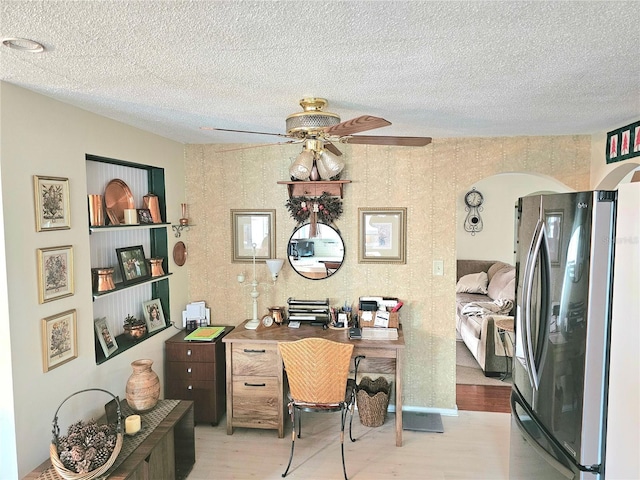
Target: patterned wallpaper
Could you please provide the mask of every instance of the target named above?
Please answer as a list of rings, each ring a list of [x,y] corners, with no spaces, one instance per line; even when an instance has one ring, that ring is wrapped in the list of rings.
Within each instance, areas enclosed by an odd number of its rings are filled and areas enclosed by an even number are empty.
[[[260,284],[259,317],[272,305],[286,305],[287,298],[329,298],[333,304],[356,303],[360,295],[397,296],[405,302],[401,315],[406,343],[404,362],[404,406],[455,409],[455,222],[457,198],[467,186],[485,177],[506,172],[533,172],[552,176],[574,189],[589,189],[590,136],[564,136],[559,137],[533,137],[436,139],[431,146],[420,148],[340,145],[347,165],[341,178],[353,181],[344,188],[343,215],[336,223],[345,241],[345,262],[337,274],[326,280],[307,280],[295,273],[286,261],[277,283],[271,286],[267,267],[260,263],[257,268]],[[276,249],[278,258],[286,258],[286,245],[295,226],[286,209],[287,189],[275,182],[288,179],[289,162],[302,150],[299,146],[275,146],[228,151],[233,145],[189,145],[186,149],[186,199],[193,228],[183,236],[188,249],[189,291],[191,301],[204,299],[211,308],[214,323],[236,325],[251,316],[250,288],[238,284],[236,277],[241,271],[251,280],[251,265],[231,262],[231,209],[276,209]],[[357,264],[357,207],[407,207],[407,265]],[[444,276],[434,277],[431,273],[433,259],[444,259]]]

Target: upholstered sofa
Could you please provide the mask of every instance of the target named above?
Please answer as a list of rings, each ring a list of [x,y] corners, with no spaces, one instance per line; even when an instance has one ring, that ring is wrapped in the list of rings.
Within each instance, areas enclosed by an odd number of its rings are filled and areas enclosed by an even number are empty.
[[[498,376],[507,370],[507,363],[503,346],[495,328],[494,320],[514,315],[515,307],[515,267],[503,262],[476,260],[465,260],[457,259],[456,307],[457,311],[456,328],[458,333],[479,364],[486,376]]]

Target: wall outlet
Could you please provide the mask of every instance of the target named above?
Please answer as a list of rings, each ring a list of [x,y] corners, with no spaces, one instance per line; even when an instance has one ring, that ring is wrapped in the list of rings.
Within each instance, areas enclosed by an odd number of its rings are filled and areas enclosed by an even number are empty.
[[[433,275],[437,276],[441,276],[444,275],[444,269],[443,260],[434,260],[433,263]]]

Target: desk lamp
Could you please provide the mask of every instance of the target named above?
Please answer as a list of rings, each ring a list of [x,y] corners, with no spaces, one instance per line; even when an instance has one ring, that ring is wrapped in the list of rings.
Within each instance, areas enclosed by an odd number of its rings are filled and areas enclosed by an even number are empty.
[[[252,290],[250,294],[252,298],[252,319],[244,325],[246,329],[256,329],[261,321],[258,318],[258,298],[260,294],[257,288],[260,284],[257,280],[256,271],[256,250],[257,244],[252,244],[253,253],[252,257],[253,279],[249,285],[252,286]],[[271,274],[274,286],[280,271],[283,265],[284,261],[283,259],[267,259],[266,262]],[[244,274],[239,274],[237,278],[238,282],[242,284],[245,279]]]

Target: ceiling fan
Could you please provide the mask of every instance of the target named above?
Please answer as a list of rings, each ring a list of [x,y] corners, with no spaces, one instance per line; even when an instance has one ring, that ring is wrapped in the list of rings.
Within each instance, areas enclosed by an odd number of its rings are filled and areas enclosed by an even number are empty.
[[[383,118],[365,115],[341,122],[339,115],[323,110],[328,103],[326,99],[310,97],[299,101],[303,111],[289,115],[286,119],[286,134],[248,131],[209,127],[200,127],[205,130],[211,130],[276,136],[292,139],[290,140],[267,145],[274,145],[304,143],[303,150],[293,163],[290,169],[291,176],[303,181],[313,177],[313,166],[316,166],[320,178],[325,180],[336,177],[344,167],[344,163],[339,157],[343,154],[335,145],[336,143],[403,146],[412,146],[416,147],[428,145],[433,140],[429,137],[411,137],[389,136],[355,135],[354,134],[387,126],[392,124]]]

